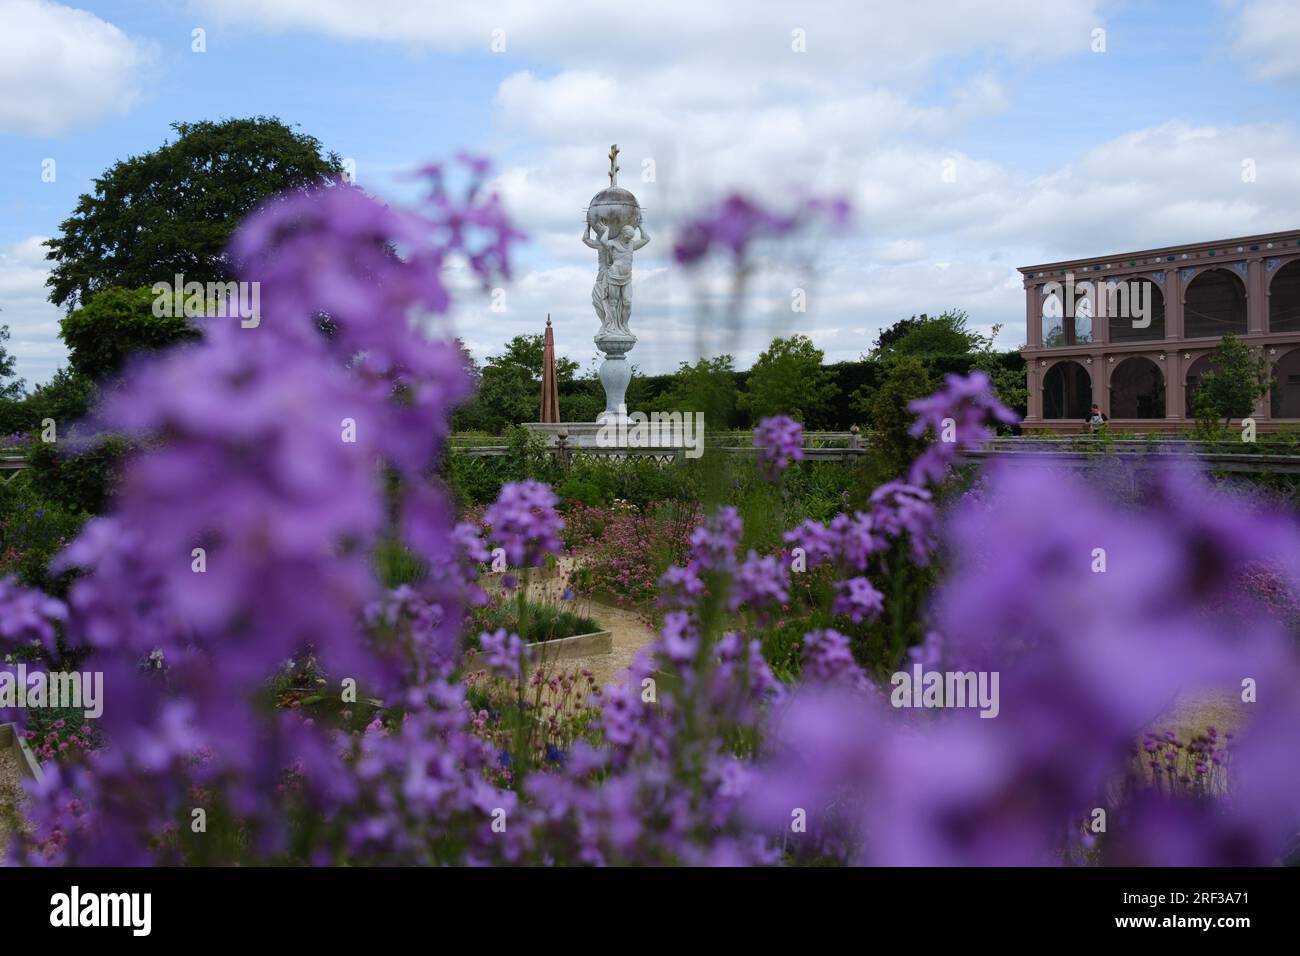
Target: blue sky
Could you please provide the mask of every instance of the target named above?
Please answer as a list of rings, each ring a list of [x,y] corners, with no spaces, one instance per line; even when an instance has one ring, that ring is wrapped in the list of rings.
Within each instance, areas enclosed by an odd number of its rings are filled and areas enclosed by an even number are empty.
[[[469,298],[455,316],[458,330],[481,357],[554,315],[560,349],[585,365],[595,355],[589,293],[595,264],[579,240],[585,201],[603,184],[607,145],[622,146],[623,182],[643,199],[653,242],[638,256],[633,361],[646,371],[665,371],[703,351],[731,350],[744,367],[776,333],[805,332],[834,360],[858,357],[881,327],[915,312],[964,307],[981,329],[1002,322],[1005,347],[1023,343],[1023,297],[1013,268],[1023,264],[1300,226],[1300,5],[1284,0],[1107,3],[1094,0],[897,3],[662,2],[650,5],[573,2],[414,2],[410,0],[132,0],[59,4],[40,0],[0,0],[0,317],[28,384],[47,379],[62,359],[55,308],[45,303],[39,241],[53,234],[93,178],[114,161],[159,146],[173,121],[267,114],[292,122],[356,164],[361,186],[399,201],[411,193],[399,172],[466,147],[495,157],[506,202],[533,238],[503,314]],[[817,271],[811,276],[773,259],[756,286],[745,336],[724,343],[695,329],[692,289],[667,257],[675,224],[730,189],[746,190],[777,206],[801,189],[847,195],[860,211],[854,233],[812,248]],[[790,288],[810,289],[807,313],[789,313]],[[191,52],[191,30],[205,29],[207,52]],[[46,158],[57,161],[56,182],[40,180]],[[1256,162],[1256,181],[1242,182],[1244,159]],[[652,183],[637,175],[648,158],[657,170]],[[1105,30],[1105,52],[1093,51],[1095,29]],[[804,51],[792,49],[795,30],[804,30]]]

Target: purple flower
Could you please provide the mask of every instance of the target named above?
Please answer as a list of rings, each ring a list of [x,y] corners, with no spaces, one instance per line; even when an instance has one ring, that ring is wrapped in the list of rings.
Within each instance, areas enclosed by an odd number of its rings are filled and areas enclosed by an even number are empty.
[[[883,595],[873,587],[866,577],[855,577],[838,583],[836,596],[832,608],[832,614],[848,616],[855,625],[866,619],[877,617],[883,609]]]
[[[695,605],[704,592],[705,586],[693,566],[674,566],[669,567],[659,579],[659,591],[658,602],[661,606],[689,608]]]
[[[841,547],[841,539],[838,533],[829,530],[825,524],[810,519],[806,519],[794,529],[785,533],[783,538],[786,543],[803,549],[809,569],[828,562],[835,557]]]
[[[67,620],[67,609],[63,603],[40,592],[20,585],[13,575],[0,578],[0,649],[11,650],[39,642],[51,658],[58,658],[56,625]]]
[[[910,431],[917,437],[933,429],[936,439],[914,463],[908,475],[908,482],[918,486],[941,481],[946,475],[949,466],[961,450],[979,446],[992,434],[987,424],[990,420],[1015,425],[1020,419],[997,399],[988,376],[983,371],[975,371],[968,376],[946,375],[944,388],[929,397],[913,401],[908,407],[918,416]]]
[[[676,665],[686,665],[693,661],[697,653],[699,645],[699,636],[689,616],[684,611],[670,611],[665,616],[661,634],[662,646],[667,657]]]
[[[835,227],[842,227],[849,219],[849,205],[843,200],[808,199],[793,214],[783,215],[769,211],[742,195],[734,194],[721,202],[716,209],[705,216],[687,223],[683,228],[674,247],[674,257],[682,265],[694,265],[715,249],[729,252],[735,261],[743,261],[751,245],[757,240],[787,236],[812,220],[823,219]]]
[[[761,467],[769,478],[776,478],[794,461],[803,461],[803,426],[788,416],[781,415],[763,418],[754,432],[754,446],[759,449]]]
[[[748,556],[737,570],[732,582],[730,602],[733,611],[744,605],[758,608],[787,603],[788,599],[789,571],[782,559],[777,556],[761,557],[751,550]]]
[[[700,570],[713,571],[729,569],[734,565],[735,553],[743,533],[743,523],[737,509],[731,505],[718,508],[715,514],[693,530],[689,538],[689,556],[692,563]]]
[[[497,500],[484,513],[484,521],[490,528],[490,541],[504,548],[508,562],[514,566],[541,565],[547,555],[560,550],[562,543],[560,535],[565,523],[555,509],[558,499],[548,485],[532,480],[503,485]]]
[[[910,543],[913,560],[919,565],[927,564],[936,532],[938,520],[929,491],[903,482],[890,482],[878,487],[871,496],[871,531],[899,539],[906,532]]]
[[[869,686],[867,677],[855,660],[847,637],[839,632],[831,629],[825,629],[804,634],[803,673],[806,680],[826,684],[839,684],[865,690]]]

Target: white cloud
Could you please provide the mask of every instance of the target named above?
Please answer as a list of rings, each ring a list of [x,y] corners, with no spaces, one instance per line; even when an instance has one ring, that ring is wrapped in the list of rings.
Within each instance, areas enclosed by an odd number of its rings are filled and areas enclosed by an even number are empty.
[[[93,14],[46,0],[0,0],[0,131],[48,137],[80,122],[96,121],[108,115],[125,113],[138,97],[142,75],[152,58],[149,48]]]
[[[772,84],[817,86],[865,76],[877,79],[916,78],[937,58],[991,49],[1018,58],[1050,57],[1087,50],[1092,29],[1101,23],[1096,0],[1007,0],[994,4],[978,0],[938,0],[924,4],[877,0],[848,4],[831,0],[808,0],[796,6],[784,0],[749,0],[743,6],[687,0],[660,0],[654,3],[617,4],[601,0],[576,0],[548,5],[531,0],[452,0],[433,7],[424,0],[276,0],[197,0],[197,8],[217,17],[279,29],[307,30],[345,38],[383,40],[455,51],[489,52],[495,31],[503,31],[507,56],[654,79],[666,64],[694,66],[696,74],[713,73],[723,82],[683,85],[692,95],[734,98],[746,95],[743,80],[758,79],[763,85],[747,93],[754,100],[767,95]],[[792,36],[795,29],[804,31],[806,53],[794,52]]]
[[[28,387],[47,380],[66,358],[66,350],[58,338],[60,311],[48,301],[45,283],[48,273],[43,236],[32,236],[0,249],[0,325],[8,326],[11,337],[6,346],[9,353],[17,357],[16,374],[27,381]]]
[[[1237,9],[1236,32],[1234,51],[1239,58],[1246,62],[1252,74],[1258,78],[1288,82],[1300,82],[1300,7],[1292,0],[1248,0],[1234,5]]]
[[[514,334],[538,331],[551,312],[560,349],[585,362],[596,326],[587,295],[594,272],[593,254],[579,243],[585,204],[604,183],[606,145],[620,145],[620,183],[636,191],[654,240],[638,257],[633,327],[641,337],[631,359],[649,371],[668,370],[700,349],[732,351],[743,366],[776,334],[807,331],[835,358],[853,358],[868,347],[876,328],[913,312],[967,305],[980,321],[1008,320],[1000,312],[1017,300],[1006,287],[1016,262],[992,262],[981,247],[962,244],[960,235],[1000,219],[1017,190],[1015,173],[950,147],[973,122],[1009,108],[1010,96],[993,72],[945,76],[946,86],[928,89],[936,61],[982,54],[1026,62],[1088,54],[1092,28],[1103,24],[1094,0],[997,3],[962,0],[923,4],[749,1],[741,14],[728,5],[672,0],[651,4],[446,3],[435,18],[422,3],[381,0],[359,6],[345,0],[200,0],[200,9],[240,22],[450,50],[487,52],[493,30],[503,30],[507,57],[537,65],[509,75],[496,91],[496,127],[518,146],[496,185],[540,254],[534,270],[520,275],[503,315],[473,304],[458,318],[468,343],[481,358]],[[816,276],[765,268],[746,309],[748,335],[728,338],[697,318],[692,281],[670,262],[673,227],[722,193],[739,189],[781,207],[808,193],[848,195],[859,209],[864,234],[810,251],[821,270]],[[808,287],[808,313],[790,312],[793,286]],[[713,273],[703,279],[716,301],[728,286],[723,276]],[[946,268],[920,260],[939,248],[954,263]],[[806,53],[791,49],[796,28],[806,37]],[[957,182],[944,181],[950,163],[957,171]]]

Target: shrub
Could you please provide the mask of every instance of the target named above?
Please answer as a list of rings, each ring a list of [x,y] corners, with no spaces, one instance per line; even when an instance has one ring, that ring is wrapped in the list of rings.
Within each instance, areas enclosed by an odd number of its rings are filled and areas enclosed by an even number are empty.
[[[113,492],[121,462],[130,449],[128,442],[120,436],[107,436],[89,440],[65,440],[57,442],[34,442],[28,450],[28,470],[32,482],[50,500],[69,510],[92,514],[102,513]]]
[[[51,560],[68,542],[75,538],[85,520],[84,514],[68,510],[36,493],[30,475],[21,474],[12,480],[0,483],[0,578],[13,572],[24,583],[60,594],[66,590],[67,575],[52,575],[47,568]]]

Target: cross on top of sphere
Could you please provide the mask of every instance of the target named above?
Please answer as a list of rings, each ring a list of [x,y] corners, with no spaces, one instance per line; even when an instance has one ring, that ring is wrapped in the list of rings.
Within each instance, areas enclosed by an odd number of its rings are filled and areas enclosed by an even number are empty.
[[[615,143],[611,148],[609,155],[610,165],[609,177],[611,187],[617,184],[616,176],[620,168],[617,164],[616,160],[619,150]]]

